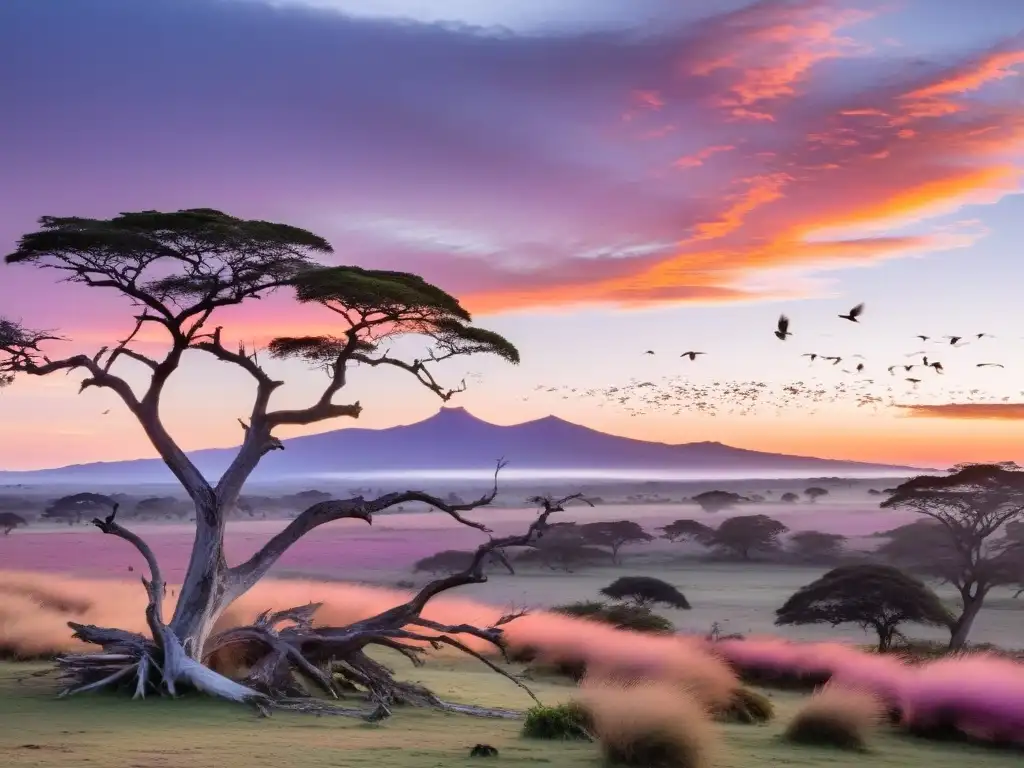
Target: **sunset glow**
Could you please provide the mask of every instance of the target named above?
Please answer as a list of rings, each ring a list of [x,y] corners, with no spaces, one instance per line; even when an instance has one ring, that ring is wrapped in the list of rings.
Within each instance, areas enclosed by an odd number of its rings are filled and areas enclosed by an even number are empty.
[[[485,420],[508,425],[551,414],[610,433],[672,443],[710,440],[762,451],[936,467],[963,461],[1024,459],[1024,341],[1020,242],[1024,227],[1024,41],[1024,6],[987,0],[960,4],[946,27],[930,24],[934,3],[818,0],[707,3],[701,15],[653,1],[531,4],[439,2],[429,14],[418,3],[389,2],[371,14],[361,3],[240,0],[82,0],[57,7],[52,0],[0,4],[0,70],[26,74],[0,80],[0,165],[6,194],[0,217],[0,247],[7,254],[42,215],[109,217],[123,211],[204,207],[308,228],[332,242],[335,263],[415,272],[459,297],[478,323],[506,335],[523,353],[520,367],[485,358],[439,367],[439,376],[469,383],[456,402]],[[20,379],[0,394],[0,469],[21,469],[155,455],[146,437],[112,392],[93,389],[77,395],[80,376]],[[52,354],[93,353],[127,336],[138,310],[103,289],[62,284],[54,271],[0,266],[0,314],[69,336]],[[162,411],[185,449],[237,444],[253,387],[244,374],[197,352],[170,386]],[[261,345],[277,336],[340,332],[329,313],[279,294],[217,315],[229,344]],[[357,370],[342,399],[364,405],[359,427],[383,427],[425,419],[441,402],[397,372]],[[700,411],[675,395],[655,404],[626,404],[607,392],[637,379],[663,387],[680,378],[712,390],[727,381],[761,381],[780,405]],[[274,400],[289,408],[313,402],[325,386],[323,374],[298,362],[264,361],[270,375],[288,382]],[[787,393],[793,382],[841,394],[813,405]],[[901,370],[921,351],[943,364],[942,373]],[[151,325],[136,338],[142,349],[159,350],[168,341]],[[354,425],[345,420],[280,431],[282,437]],[[772,336],[780,312],[791,316],[793,336],[783,343]],[[862,301],[868,307],[857,325],[836,317]],[[146,370],[126,360],[125,378],[139,381]],[[406,338],[395,343],[415,356],[422,345]],[[836,367],[802,355],[842,356]],[[690,349],[708,352],[692,362],[679,355]]]

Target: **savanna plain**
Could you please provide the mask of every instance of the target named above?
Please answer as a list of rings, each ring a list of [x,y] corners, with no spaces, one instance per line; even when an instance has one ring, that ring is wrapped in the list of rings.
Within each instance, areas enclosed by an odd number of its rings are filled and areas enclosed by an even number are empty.
[[[425,686],[446,703],[491,708],[504,716],[484,717],[398,705],[381,721],[282,710],[265,719],[246,707],[190,693],[180,699],[146,698],[143,702],[105,691],[58,698],[51,657],[86,649],[68,630],[67,621],[144,631],[145,593],[136,578],[147,566],[136,552],[75,518],[42,515],[0,539],[0,648],[0,757],[4,765],[205,766],[425,766],[498,763],[585,766],[611,761],[728,768],[764,764],[835,766],[857,765],[1008,766],[1019,763],[1020,751],[984,730],[957,727],[942,738],[889,721],[885,708],[915,700],[938,701],[954,686],[963,697],[1021,680],[1018,664],[1011,660],[1024,624],[1024,606],[1009,585],[992,591],[974,622],[970,645],[956,657],[942,652],[950,636],[947,627],[906,624],[887,654],[877,654],[875,633],[854,623],[775,625],[778,610],[792,595],[839,564],[873,562],[888,533],[914,523],[913,513],[878,508],[879,488],[899,481],[831,479],[733,482],[728,487],[746,502],[709,511],[690,499],[724,484],[590,485],[582,491],[589,504],[567,504],[551,522],[567,527],[630,520],[642,530],[619,546],[568,551],[551,544],[513,553],[508,567],[492,562],[485,583],[468,585],[433,600],[422,615],[440,623],[490,626],[506,614],[524,614],[505,625],[510,662],[470,638],[466,644],[515,678],[510,680],[454,648],[431,649],[420,666],[385,648],[370,652],[370,657],[394,669],[398,680]],[[458,570],[487,535],[415,505],[365,523],[349,519],[323,526],[287,552],[269,577],[231,606],[216,630],[251,624],[261,612],[318,602],[317,623],[347,625],[401,602],[431,581]],[[691,520],[712,528],[731,518],[750,517],[750,498],[762,499],[755,509],[784,528],[772,543],[741,555],[695,537],[668,537],[673,521]],[[258,499],[287,498],[292,489],[261,488],[228,525],[228,560],[245,560],[295,514]],[[140,517],[131,527],[148,541],[172,586],[185,572],[195,529],[187,520],[164,513]],[[496,505],[472,512],[499,536],[525,528],[537,513],[522,500],[569,490],[549,481],[545,487],[522,483],[504,487]],[[623,576],[655,579],[679,590],[684,603],[601,594]],[[816,704],[854,737],[842,746],[828,735],[807,746],[792,734]],[[611,720],[675,744],[638,757],[616,753]],[[50,510],[67,488],[5,489]],[[606,612],[618,605],[666,623],[636,628]],[[807,532],[841,537],[842,550],[809,548]],[[939,598],[956,613],[958,596],[951,586],[933,583]],[[549,721],[580,710],[581,733]],[[756,703],[736,716],[735,691],[741,689]],[[154,487],[138,491],[139,498],[172,498]],[[470,756],[477,744],[494,748],[496,757]],[[482,489],[468,485],[451,493],[471,499]],[[852,700],[827,701],[839,685]],[[827,488],[821,499],[806,496],[807,486]],[[675,696],[700,706],[674,711]],[[1019,711],[1021,698],[996,704]]]

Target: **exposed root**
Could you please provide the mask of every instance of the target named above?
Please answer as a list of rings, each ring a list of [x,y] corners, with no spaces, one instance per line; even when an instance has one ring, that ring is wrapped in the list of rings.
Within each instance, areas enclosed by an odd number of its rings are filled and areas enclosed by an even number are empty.
[[[150,567],[151,581],[142,580],[149,597],[146,615],[152,638],[126,631],[70,622],[75,638],[102,647],[103,653],[67,655],[58,659],[64,696],[107,688],[130,690],[135,699],[151,694],[176,696],[190,689],[229,701],[251,704],[264,716],[273,709],[356,717],[372,723],[389,717],[396,704],[490,718],[518,718],[523,713],[504,708],[486,708],[443,701],[423,685],[396,680],[393,671],[366,653],[372,645],[394,650],[418,667],[429,648],[452,647],[476,659],[526,692],[537,704],[539,700],[520,678],[465,644],[458,636],[469,636],[491,643],[507,661],[503,626],[523,614],[513,613],[500,617],[492,626],[448,625],[422,618],[421,613],[432,598],[458,586],[487,581],[482,566],[493,553],[509,547],[532,546],[547,528],[547,518],[575,495],[557,501],[537,498],[543,509],[525,534],[491,539],[479,547],[466,570],[428,583],[406,603],[344,627],[316,627],[312,622],[320,603],[260,614],[252,625],[230,629],[209,639],[201,661],[191,657],[176,634],[162,622],[161,609],[164,584],[149,546],[114,522],[115,510],[107,519],[92,521],[104,532],[128,540],[142,553]],[[353,695],[365,702],[364,707],[346,707],[338,700]],[[310,687],[318,690],[329,698],[313,698]],[[226,675],[244,673],[239,682]]]

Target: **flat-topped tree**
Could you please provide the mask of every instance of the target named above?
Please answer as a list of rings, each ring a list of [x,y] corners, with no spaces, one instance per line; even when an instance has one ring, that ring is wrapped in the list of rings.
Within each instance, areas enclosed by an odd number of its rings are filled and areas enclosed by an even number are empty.
[[[880,504],[882,508],[906,509],[924,516],[914,527],[906,526],[888,533],[889,542],[879,552],[917,572],[950,583],[958,590],[963,608],[951,628],[950,650],[961,650],[967,642],[974,622],[991,590],[996,587],[1020,585],[1024,576],[1024,544],[1011,536],[1013,523],[1024,521],[1024,470],[1013,461],[992,464],[963,464],[955,466],[944,475],[922,475],[909,479],[893,490],[891,496]]]
[[[292,520],[247,561],[229,566],[224,553],[225,523],[246,481],[266,453],[283,448],[273,431],[284,425],[306,425],[340,417],[358,418],[360,402],[336,402],[355,366],[397,368],[445,401],[464,387],[447,388],[436,379],[435,366],[443,361],[480,353],[495,354],[514,364],[520,359],[516,347],[499,335],[476,327],[456,298],[413,274],[345,266],[325,267],[314,260],[333,251],[328,241],[308,231],[283,224],[237,218],[209,208],[173,212],[141,211],[105,219],[42,217],[39,231],[24,235],[5,262],[54,270],[62,280],[121,295],[133,305],[134,325],[122,340],[95,351],[53,357],[52,344],[65,341],[53,331],[35,330],[13,318],[0,318],[0,377],[77,373],[83,376],[80,389],[101,388],[114,392],[138,421],[161,458],[186,491],[195,509],[196,538],[173,615],[165,627],[161,614],[162,587],[155,558],[142,541],[109,516],[92,521],[104,532],[126,539],[144,554],[151,567],[147,618],[156,646],[124,645],[146,655],[136,663],[140,690],[146,692],[149,657],[159,654],[164,687],[183,682],[229,698],[254,700],[255,694],[200,666],[214,622],[229,604],[256,584],[293,543],[320,525],[346,517],[371,522],[373,514],[402,503],[422,502],[443,511],[459,522],[486,532],[486,527],[461,515],[493,501],[497,486],[479,499],[456,505],[417,490],[315,503]],[[166,387],[181,366],[186,351],[203,352],[249,373],[255,388],[239,451],[218,480],[204,477],[163,424],[159,407]],[[268,348],[273,356],[302,358],[327,372],[323,393],[304,409],[274,409],[271,397],[284,382],[273,379],[262,366],[256,349],[228,345],[214,321],[219,310],[262,298],[279,289],[292,290],[300,303],[320,306],[338,324],[335,334],[273,339]],[[429,351],[416,360],[392,356],[383,343],[411,333],[426,341]],[[138,344],[139,332],[146,326],[158,328],[167,341],[159,353]],[[121,648],[107,629],[77,628],[83,640]],[[122,367],[133,365],[147,374],[144,386],[136,390],[122,374]]]

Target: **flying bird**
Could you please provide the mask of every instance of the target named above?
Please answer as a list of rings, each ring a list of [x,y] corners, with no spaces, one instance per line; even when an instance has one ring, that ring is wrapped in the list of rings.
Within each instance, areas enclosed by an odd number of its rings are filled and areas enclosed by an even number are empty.
[[[1002,364],[996,363],[979,363],[975,366],[980,368],[985,367],[997,367],[1002,368],[1006,367]]]
[[[865,303],[860,303],[851,309],[848,314],[842,314],[838,315],[839,318],[848,320],[852,322],[858,322],[858,318],[863,312],[865,307]]]
[[[654,355],[656,353],[652,350],[647,350],[644,354],[650,355]]]
[[[808,357],[812,363],[816,360],[819,355],[816,353],[805,353],[800,356],[804,357]]]
[[[932,337],[925,335],[918,335],[915,337],[923,341],[927,341]]]
[[[784,314],[779,317],[777,325],[777,329],[774,334],[778,339],[785,341],[787,337],[792,335],[789,331],[790,319]]]
[[[682,353],[681,357],[689,357],[690,361],[694,361],[698,355],[702,355],[706,354],[705,352],[693,351],[689,351]]]
[[[837,365],[841,362],[843,358],[839,356],[823,356],[822,359],[832,361],[833,366]]]
[[[913,378],[909,378],[909,377],[905,379],[906,381],[911,383],[916,386],[917,385],[922,381],[919,379]]]
[[[945,336],[944,338],[949,340],[950,345],[954,346],[964,337],[956,336]]]
[[[937,373],[942,374],[944,369],[940,361],[935,361],[930,363],[926,363],[927,367],[932,367]]]

